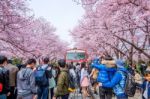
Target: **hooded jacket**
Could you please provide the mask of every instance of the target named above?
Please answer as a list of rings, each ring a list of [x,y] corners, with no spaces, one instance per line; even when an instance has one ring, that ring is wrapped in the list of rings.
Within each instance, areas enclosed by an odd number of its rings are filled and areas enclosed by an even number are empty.
[[[68,75],[69,73],[67,69],[61,69],[61,71],[58,77],[57,84],[56,88],[54,92],[54,96],[57,96],[55,97],[65,95],[69,94],[69,89],[68,91],[69,85],[69,76]]]
[[[32,69],[27,67],[28,68],[24,68],[19,71],[17,77],[17,83],[18,95],[25,96],[32,94],[36,94],[37,93],[37,89],[35,85],[35,80],[34,73]]]
[[[99,59],[97,58],[98,59],[94,59],[91,66],[94,68],[95,68],[99,71],[97,79],[98,82],[105,83],[110,81],[110,80],[113,76],[116,70],[114,67],[115,66],[111,66],[107,67],[106,65],[102,64],[99,63]],[[107,62],[108,63],[113,64],[111,61],[107,61]],[[104,62],[105,64],[106,62],[106,61]]]
[[[113,88],[113,90],[117,97],[127,96],[126,95],[124,90],[126,81],[126,75],[123,73],[127,73],[127,69],[123,66],[123,62],[120,60],[116,62],[118,68],[117,71],[109,82],[105,83],[102,84],[102,86],[110,88]]]

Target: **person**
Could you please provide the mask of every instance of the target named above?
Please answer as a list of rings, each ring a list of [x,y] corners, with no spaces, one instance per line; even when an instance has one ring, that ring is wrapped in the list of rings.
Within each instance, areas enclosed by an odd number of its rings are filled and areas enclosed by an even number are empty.
[[[91,65],[92,67],[97,69],[99,71],[98,75],[97,80],[99,83],[105,83],[110,81],[110,80],[113,76],[116,71],[115,67],[115,63],[111,56],[107,55],[108,56],[105,56],[103,60],[102,59],[101,63],[99,58],[94,59]],[[103,86],[99,86],[99,93],[100,99],[112,99],[113,91],[112,93],[112,88],[110,88]]]
[[[150,65],[148,65],[146,71],[150,71]]]
[[[17,76],[17,88],[18,92],[16,93],[18,94],[17,99],[33,99],[35,98],[37,93],[37,89],[35,85],[35,80],[34,71],[33,71],[35,68],[36,64],[36,60],[34,59],[29,59],[28,61],[27,59],[26,67],[21,69],[18,73]]]
[[[76,67],[75,71],[77,76],[77,85],[80,86],[80,81],[81,71],[81,67],[79,63],[76,63]]]
[[[135,71],[135,77],[134,75],[135,83],[136,83],[138,88],[140,88],[138,86],[142,84],[142,76],[137,72],[139,71]]]
[[[50,95],[50,99],[52,99],[54,95],[54,89],[56,86],[56,80],[55,82],[56,74],[56,70],[55,70],[53,65],[51,65],[52,76],[49,80],[49,89],[50,93],[49,91]]]
[[[16,65],[19,70],[21,70],[21,69],[26,67],[26,64],[18,64]]]
[[[60,73],[60,69],[59,66],[55,66],[56,75],[55,79],[56,83],[57,86],[57,80],[59,79],[57,79]]]
[[[142,95],[142,99],[150,99],[150,71],[146,71],[145,75],[144,76],[144,81],[142,85],[142,90],[143,88]]]
[[[71,77],[72,77],[74,82],[77,82],[77,75],[73,65],[69,64],[68,67],[69,73]]]
[[[49,66],[48,62],[49,64],[49,58],[47,57],[43,59],[43,65],[38,67],[37,66],[37,70],[44,70],[45,71],[44,74],[46,76],[42,77],[44,78],[44,82],[43,80],[41,84],[41,82],[39,83],[36,82],[36,84],[38,87],[38,99],[47,99],[49,94],[48,95],[49,91],[49,79],[52,77],[51,66]]]
[[[71,66],[75,71],[76,68],[73,62],[73,61],[68,65],[72,65]]]
[[[90,76],[92,83],[92,84],[94,91],[95,94],[99,94],[97,92],[97,88],[96,90],[98,84],[97,79],[98,74],[98,70],[95,68],[93,68],[91,73]]]
[[[147,64],[146,66],[145,62],[142,62],[140,66],[140,70],[143,77],[147,68]]]
[[[135,76],[135,69],[136,65],[133,64],[133,65],[130,64],[127,70],[128,70],[131,75]]]
[[[17,73],[19,70],[16,66],[12,64],[12,60],[8,60],[8,64],[4,67],[9,70],[9,80],[10,92],[10,96],[7,97],[7,99],[16,99],[17,98],[15,94],[16,84],[17,77]]]
[[[60,72],[58,77],[56,89],[55,87],[54,91],[54,95],[53,99],[56,99],[57,97],[61,97],[61,99],[69,99],[69,92],[68,87],[69,89],[69,78],[68,73],[69,75],[68,69],[66,67],[66,61],[64,59],[60,59],[59,61],[58,59],[58,63],[60,70]]]
[[[2,55],[0,55],[0,99],[7,99],[7,96],[11,95],[10,94],[9,80],[9,71],[5,68],[4,68],[7,64],[7,57],[6,57]]]
[[[82,95],[83,99],[86,99],[86,97],[90,96],[88,90],[88,86],[89,88],[90,83],[88,71],[86,65],[86,63],[84,62],[82,63],[81,64],[81,72],[80,85],[82,89]]]
[[[125,92],[126,78],[127,80],[125,73],[127,73],[127,69],[125,67],[125,62],[123,60],[119,59],[116,61],[117,69],[117,70],[114,75],[112,79],[111,77],[111,80],[107,82],[103,83],[99,83],[100,86],[103,86],[109,88],[113,88],[113,90],[117,98],[118,99],[128,99],[128,97],[126,93]]]

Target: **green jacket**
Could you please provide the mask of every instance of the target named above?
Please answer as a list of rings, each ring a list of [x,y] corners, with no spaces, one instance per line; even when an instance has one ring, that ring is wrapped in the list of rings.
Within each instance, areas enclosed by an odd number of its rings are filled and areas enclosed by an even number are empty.
[[[62,69],[58,77],[56,89],[55,91],[55,95],[56,97],[59,96],[65,95],[69,94],[68,87],[69,89],[69,84],[68,71],[67,69]]]

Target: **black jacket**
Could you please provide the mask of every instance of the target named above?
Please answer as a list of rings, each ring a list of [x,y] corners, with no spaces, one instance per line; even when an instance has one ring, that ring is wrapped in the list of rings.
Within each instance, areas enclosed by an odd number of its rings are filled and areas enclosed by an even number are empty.
[[[0,96],[2,94],[6,94],[10,91],[9,82],[9,71],[3,67],[0,67],[0,83],[4,84],[3,85],[3,89],[1,93],[0,91]]]

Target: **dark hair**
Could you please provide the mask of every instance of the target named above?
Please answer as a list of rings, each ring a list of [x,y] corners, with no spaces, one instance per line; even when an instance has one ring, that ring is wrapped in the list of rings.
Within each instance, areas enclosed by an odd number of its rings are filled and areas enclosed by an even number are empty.
[[[66,66],[66,61],[64,59],[60,59],[59,61],[58,59],[58,65],[63,68]]]
[[[86,63],[84,62],[82,62],[81,65],[81,69],[86,67]]]
[[[26,64],[27,65],[29,65],[33,63],[36,64],[36,60],[34,59],[29,59]]]
[[[6,57],[2,55],[0,55],[0,64],[5,64],[3,63],[7,61],[7,57]]]
[[[12,64],[12,60],[9,59],[8,62],[10,64]]]
[[[50,63],[49,62],[49,58],[47,57],[43,59],[43,62],[46,64]]]
[[[106,60],[113,60],[113,58],[109,55],[107,55],[103,58]]]
[[[20,71],[21,68],[25,68],[26,66],[26,64],[18,64],[17,66]]]
[[[150,74],[150,71],[145,71],[144,76],[148,76],[146,75]]]
[[[73,69],[74,68],[72,64],[68,64],[68,69]]]
[[[76,62],[76,66],[81,64],[77,63]]]

